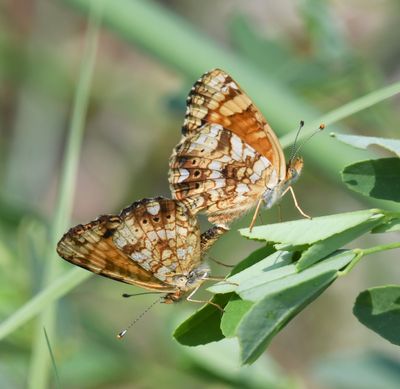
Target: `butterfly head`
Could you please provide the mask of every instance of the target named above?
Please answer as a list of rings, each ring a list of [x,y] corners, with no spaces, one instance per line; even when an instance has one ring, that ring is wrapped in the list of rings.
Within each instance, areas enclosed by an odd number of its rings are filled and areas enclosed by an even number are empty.
[[[296,182],[299,177],[303,167],[304,163],[304,162],[302,157],[297,157],[295,158],[290,160],[287,166],[286,179],[285,177],[286,188],[295,182]]]
[[[196,288],[202,284],[207,277],[210,271],[207,265],[203,264],[193,269],[186,274],[179,274],[174,276],[173,282],[176,287],[176,292],[168,293],[164,298],[163,303],[172,303],[180,300],[186,292],[188,292]]]
[[[262,196],[263,197],[264,207],[266,209],[270,209],[274,205],[280,201],[283,195],[289,186],[296,182],[299,177],[304,163],[302,157],[297,157],[290,160],[287,166],[286,174],[285,178],[280,181],[276,186],[272,187],[267,187]]]

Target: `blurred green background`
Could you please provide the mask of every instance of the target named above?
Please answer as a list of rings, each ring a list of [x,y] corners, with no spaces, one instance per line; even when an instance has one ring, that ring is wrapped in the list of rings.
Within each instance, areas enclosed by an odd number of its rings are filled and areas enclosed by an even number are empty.
[[[293,131],[301,119],[311,124],[305,132],[315,129],[323,114],[399,80],[400,41],[398,35],[400,4],[397,0],[316,1],[204,0],[134,1],[118,0],[104,6],[95,63],[84,126],[71,218],[66,227],[92,220],[100,214],[117,212],[138,198],[169,195],[167,176],[169,154],[179,139],[187,94],[192,84],[204,72],[218,66],[231,73],[254,100],[280,136]],[[191,304],[157,305],[132,328],[121,343],[114,336],[153,302],[155,296],[142,296],[123,301],[121,293],[139,290],[98,276],[80,284],[57,302],[55,331],[44,321],[57,369],[43,360],[49,359],[49,349],[38,352],[38,343],[44,343],[43,328],[33,319],[0,341],[0,388],[49,387],[94,388],[397,388],[400,362],[399,350],[359,324],[350,311],[359,291],[375,285],[399,282],[398,252],[391,252],[367,258],[347,277],[341,278],[276,337],[264,358],[241,370],[237,365],[237,346],[233,340],[194,349],[180,346],[170,337],[175,325],[197,308]],[[40,291],[49,282],[46,268],[57,266],[50,279],[73,268],[58,258],[52,243],[63,161],[84,50],[90,0],[0,1],[0,321],[4,321]],[[399,97],[395,97],[349,117],[315,137],[304,148],[305,170],[295,189],[302,208],[313,216],[349,211],[373,206],[346,190],[338,173],[348,162],[369,157],[372,153],[356,151],[329,137],[330,131],[399,138]],[[213,248],[210,255],[221,261],[235,264],[260,245],[239,238],[236,227],[247,226],[251,215],[240,220]],[[355,242],[353,246],[370,246],[390,240],[390,236],[373,235]],[[289,197],[282,202],[283,220],[299,218]],[[276,208],[261,216],[266,223],[279,221]],[[225,275],[225,268],[212,264],[215,275]],[[283,143],[290,146],[291,136]]]

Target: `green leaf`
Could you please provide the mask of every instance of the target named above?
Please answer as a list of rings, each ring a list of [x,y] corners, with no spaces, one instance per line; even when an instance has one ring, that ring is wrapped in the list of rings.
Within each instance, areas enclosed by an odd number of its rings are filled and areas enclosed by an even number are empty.
[[[356,316],[361,323],[393,344],[400,345],[400,286],[396,285],[384,285],[386,286],[377,287],[369,289],[363,292],[357,297],[353,310],[354,315]]]
[[[242,300],[238,295],[234,295],[226,306],[224,310],[225,311],[221,321],[221,329],[225,337],[234,337],[236,334],[236,329],[244,315],[249,311],[254,304],[253,302]]]
[[[237,264],[232,270],[230,273],[230,276],[234,275],[257,263],[258,262],[267,257],[276,251],[273,246],[269,245],[267,245],[260,248],[253,252],[247,257],[242,261]]]
[[[370,220],[374,220],[383,216],[382,211],[377,209],[366,210],[316,217],[310,220],[305,219],[254,227],[251,233],[248,228],[238,230],[242,235],[250,239],[268,241],[266,242],[283,243],[277,248],[288,250],[288,247],[296,248],[311,244],[328,238],[336,234],[349,229]]]
[[[297,270],[301,271],[312,265],[339,248],[359,237],[381,224],[383,216],[380,218],[373,219],[341,232],[321,241],[316,243],[303,252],[299,260],[296,265]]]
[[[258,301],[264,297],[285,291],[295,287],[300,284],[308,282],[325,273],[333,271],[336,272],[345,267],[355,257],[355,253],[351,250],[339,252],[311,267],[299,272],[294,265],[289,265],[283,266],[273,272],[270,271],[261,273],[257,276],[245,280],[239,284],[235,291],[243,300]],[[270,273],[276,273],[271,275]]]
[[[210,304],[206,304],[201,309],[191,316],[177,327],[173,335],[176,340],[181,344],[189,346],[196,346],[220,340],[224,338],[224,336],[220,328],[222,313],[218,308]],[[217,295],[211,301],[217,304],[223,309],[233,295],[229,294]]]
[[[376,227],[370,232],[375,233],[392,232],[396,231],[400,231],[400,220],[399,218],[395,218]]]
[[[400,158],[400,140],[396,139],[383,138],[377,137],[362,136],[356,135],[347,135],[331,133],[331,136],[337,139],[342,142],[360,149],[365,149],[372,145],[382,146],[381,147],[394,153]]]
[[[251,239],[258,239],[276,243],[275,248],[279,250],[297,251],[300,250],[303,252],[297,265],[297,270],[302,270],[317,262],[334,251],[380,224],[385,215],[380,210],[373,209],[319,217],[310,220],[306,219],[255,227],[250,234],[249,229],[240,230],[241,234]]]
[[[286,291],[277,293],[266,297],[254,305],[243,318],[238,328],[237,333],[241,347],[241,359],[243,364],[249,364],[255,361],[263,352],[272,339],[292,318],[326,289],[330,283],[334,281],[337,276],[337,271],[331,270],[303,283],[301,283]]]
[[[265,275],[270,280],[278,278],[287,273],[289,270],[279,270],[282,266],[290,264],[292,261],[292,255],[291,253],[279,251],[272,254],[260,261],[240,272],[230,277],[223,281],[208,288],[207,290],[213,293],[226,293],[234,291],[238,288],[239,285],[249,280],[253,280],[261,274]],[[292,271],[294,271],[294,266],[291,265]]]
[[[361,194],[378,199],[388,200],[400,202],[400,158],[386,158],[382,159],[362,161],[348,166],[342,171],[342,179],[349,189]]]
[[[181,324],[174,332],[174,336],[179,343],[186,345],[194,346],[204,344],[222,339],[224,336],[220,328],[221,318],[222,314],[218,309],[211,305],[206,305],[196,312]],[[269,246],[264,246],[252,253],[235,267],[230,274],[234,274],[254,265],[274,251],[273,247]],[[230,293],[229,294],[216,296],[211,300],[224,308],[234,294]],[[227,287],[226,294],[236,286],[221,282],[220,285]]]

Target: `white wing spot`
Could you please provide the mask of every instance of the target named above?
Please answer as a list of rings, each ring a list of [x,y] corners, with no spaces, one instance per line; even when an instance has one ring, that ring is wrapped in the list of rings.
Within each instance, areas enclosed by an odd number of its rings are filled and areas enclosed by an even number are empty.
[[[151,270],[151,266],[150,263],[144,261],[144,262],[141,263],[141,267],[146,270],[149,271]]]
[[[249,178],[250,180],[253,184],[257,182],[260,178],[260,176],[255,173],[253,173]]]
[[[178,259],[183,260],[185,258],[186,254],[186,249],[180,248],[178,248],[177,251],[177,255]]]
[[[278,183],[278,180],[277,173],[276,169],[273,169],[270,176],[269,180],[267,184],[267,187],[272,189],[275,188]]]
[[[218,137],[223,128],[222,127],[222,126],[218,124],[214,124],[210,126],[210,134],[213,136]]]
[[[255,162],[253,166],[253,169],[256,174],[261,177],[266,168],[270,165],[269,161],[265,158],[261,158]]]
[[[166,238],[166,231],[163,229],[159,230],[158,229],[157,233],[160,238],[160,239],[165,240]]]
[[[236,137],[238,136],[232,134],[231,141],[232,152],[231,154],[233,159],[236,160],[241,160],[242,158],[243,149],[242,151],[243,144],[239,137]]]
[[[236,89],[237,91],[238,87],[235,82],[231,81],[228,85],[229,85],[229,87],[233,88],[231,89]]]
[[[179,226],[178,225],[176,229],[178,233],[178,234],[182,235],[182,237],[188,236],[187,235],[187,229],[183,227]]]
[[[223,178],[221,173],[220,171],[212,170],[212,171],[209,177],[211,179],[216,179]]]
[[[218,201],[220,197],[219,191],[218,191],[214,189],[208,192],[211,198],[211,201],[214,202]]]
[[[155,215],[159,213],[160,209],[160,205],[157,203],[155,203],[155,204],[151,206],[147,206],[147,210],[151,215]]]
[[[203,206],[204,202],[205,201],[203,197],[199,196],[200,197],[195,198],[194,203],[196,207],[200,207]]]
[[[167,239],[175,239],[176,235],[174,230],[166,230],[166,233]]]
[[[149,231],[147,234],[147,235],[150,240],[150,241],[154,241],[158,240],[158,236],[156,232],[154,231]]]
[[[172,256],[172,251],[167,249],[163,251],[162,254],[162,258],[161,258],[163,261],[166,260]]]
[[[146,259],[147,259],[147,257],[144,253],[140,252],[134,252],[129,256],[136,262],[140,262]]]
[[[215,186],[214,189],[222,188],[226,186],[226,180],[223,178],[217,178],[219,179],[215,179],[214,182]]]
[[[250,158],[254,158],[256,153],[254,149],[251,147],[247,145],[244,147],[243,154],[243,159],[245,160],[248,155]]]
[[[188,170],[186,169],[179,169],[179,174],[178,181],[176,182],[180,183],[184,181],[188,178],[190,174]]]
[[[222,163],[220,161],[216,161],[214,160],[208,165],[210,166],[208,166],[210,170],[218,171],[221,170],[222,166]]]
[[[127,244],[127,243],[126,239],[121,236],[118,236],[114,241],[117,247],[120,248],[121,248]]]
[[[236,186],[236,192],[240,194],[245,193],[249,191],[249,187],[246,184],[240,183]]]

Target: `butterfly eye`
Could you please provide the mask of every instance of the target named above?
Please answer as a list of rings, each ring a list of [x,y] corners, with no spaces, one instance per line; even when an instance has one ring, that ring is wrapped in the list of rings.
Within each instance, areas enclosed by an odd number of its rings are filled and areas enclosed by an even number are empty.
[[[187,277],[187,283],[189,283],[189,284],[194,282],[195,280],[195,274],[192,270],[191,273],[190,271]]]

